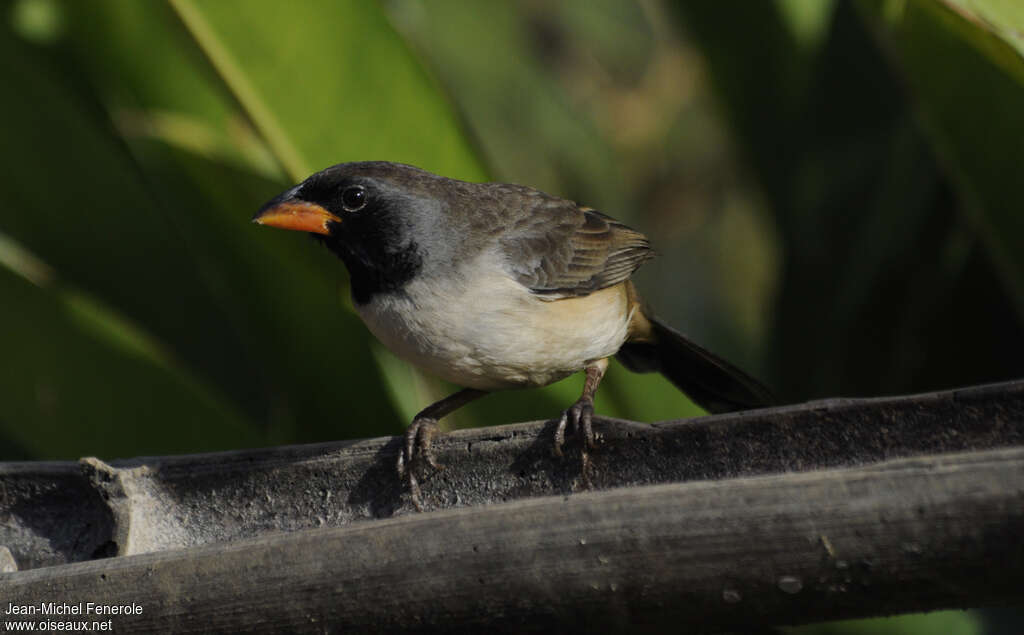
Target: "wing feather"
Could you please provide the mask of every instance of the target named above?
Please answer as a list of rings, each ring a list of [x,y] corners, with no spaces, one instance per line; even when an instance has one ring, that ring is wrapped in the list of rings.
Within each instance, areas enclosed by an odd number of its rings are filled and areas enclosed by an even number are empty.
[[[583,296],[624,281],[645,261],[653,256],[648,239],[644,235],[597,211],[564,200],[551,198],[537,201],[532,214],[526,215],[504,232],[500,240],[510,271],[518,281],[536,294],[552,300],[563,298]]]

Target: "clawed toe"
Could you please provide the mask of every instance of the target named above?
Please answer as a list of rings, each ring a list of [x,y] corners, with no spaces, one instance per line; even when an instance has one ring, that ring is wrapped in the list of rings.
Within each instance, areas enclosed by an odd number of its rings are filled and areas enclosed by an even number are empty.
[[[562,457],[565,440],[566,430],[575,436],[578,432],[582,437],[584,456],[584,462],[586,462],[586,450],[595,448],[595,441],[592,424],[594,409],[593,398],[582,397],[569,408],[564,411],[556,427],[554,438],[553,452],[555,456]]]
[[[553,451],[554,456],[561,458],[563,454],[562,448],[565,441],[565,434],[569,416],[569,411],[568,409],[563,412],[555,430],[554,436]]]
[[[421,499],[421,492],[416,474],[416,465],[421,460],[435,470],[440,470],[444,467],[437,462],[432,449],[432,439],[438,431],[437,421],[429,418],[416,418],[406,430],[403,447],[398,457],[396,466],[398,474],[404,481],[409,489],[413,504],[418,511],[423,511]]]
[[[465,388],[429,406],[417,414],[406,432],[402,449],[397,460],[396,466],[398,474],[408,487],[416,510],[423,511],[418,480],[415,475],[417,464],[421,460],[436,471],[444,468],[436,461],[431,447],[432,439],[439,431],[438,420],[460,407],[486,394],[483,390]]]

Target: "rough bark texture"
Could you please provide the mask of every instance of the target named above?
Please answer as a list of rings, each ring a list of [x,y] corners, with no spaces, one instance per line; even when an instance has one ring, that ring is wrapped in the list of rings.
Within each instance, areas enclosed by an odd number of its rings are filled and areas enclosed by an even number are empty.
[[[743,624],[778,624],[946,607],[974,606],[1020,600],[1024,569],[1024,381],[901,398],[826,401],[769,410],[650,425],[598,419],[601,442],[591,456],[593,491],[581,492],[578,450],[560,461],[551,456],[552,421],[464,431],[438,438],[434,447],[447,469],[424,479],[424,501],[432,513],[414,514],[394,472],[399,440],[393,438],[193,456],[0,465],[0,541],[20,569],[130,554],[145,554],[0,575],[0,593],[6,602],[134,602],[143,606],[143,615],[114,617],[114,628],[174,631],[222,629],[478,628],[495,620],[509,630],[684,624],[706,631]]]
[[[1024,449],[1012,449],[892,461],[869,467],[710,482],[645,486],[414,515],[345,527],[277,534],[232,543],[95,561],[5,575],[3,601],[28,606],[43,601],[140,605],[143,614],[113,618],[114,629],[142,632],[299,631],[364,632],[368,630],[562,632],[714,631],[753,624],[781,624],[939,608],[985,605],[1019,599],[1024,577]]]

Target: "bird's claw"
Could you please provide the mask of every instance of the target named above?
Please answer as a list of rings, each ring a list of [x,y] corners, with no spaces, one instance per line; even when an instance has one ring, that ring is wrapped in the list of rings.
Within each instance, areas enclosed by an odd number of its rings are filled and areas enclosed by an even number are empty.
[[[439,431],[438,425],[435,419],[424,417],[417,417],[408,427],[405,434],[403,447],[398,457],[396,466],[398,474],[408,486],[413,503],[418,511],[423,511],[421,499],[421,492],[416,474],[416,466],[421,460],[435,470],[443,470],[443,466],[437,462],[432,450],[432,439]]]
[[[580,433],[582,437],[582,467],[584,478],[588,478],[589,450],[595,448],[595,439],[592,424],[594,405],[592,397],[582,396],[577,402],[563,412],[555,431],[553,452],[556,457],[563,457],[563,447],[567,428],[572,435]]]

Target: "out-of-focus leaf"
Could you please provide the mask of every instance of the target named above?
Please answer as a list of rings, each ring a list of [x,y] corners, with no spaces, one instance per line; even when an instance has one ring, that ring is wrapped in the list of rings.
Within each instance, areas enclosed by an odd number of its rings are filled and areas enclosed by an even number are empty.
[[[621,218],[627,211],[622,178],[606,140],[602,138],[592,123],[573,110],[541,57],[533,57],[534,50],[560,46],[556,21],[561,7],[549,4],[531,14],[531,22],[523,24],[524,5],[511,2],[468,3],[455,0],[439,0],[427,6],[415,1],[392,2],[389,6],[397,24],[439,75],[472,129],[489,164],[502,179],[514,174],[518,182],[570,198],[581,196],[583,189],[596,200],[584,201],[589,205],[600,205]],[[638,7],[619,4],[618,33],[630,31],[620,21],[638,19]],[[588,2],[580,12],[599,20],[609,3]],[[645,38],[638,42],[625,39],[621,44],[634,53],[650,44]],[[466,51],[505,51],[499,55],[471,55]],[[531,38],[542,42],[541,47],[530,47]],[[530,137],[524,142],[523,131],[529,131]]]
[[[190,360],[197,368],[220,370],[212,379],[233,389],[231,394],[264,425],[272,426],[272,440],[279,442],[377,434],[396,428],[398,422],[370,353],[367,333],[340,300],[341,263],[299,236],[263,231],[247,222],[254,210],[288,184],[258,176],[269,171],[243,114],[166,5],[98,1],[87,6],[71,3],[75,27],[71,32],[72,49],[100,91],[147,177],[149,190],[161,204],[179,246],[180,256],[188,259],[201,279],[195,283],[207,290],[209,306],[191,305],[183,308],[190,321],[170,338],[172,346],[188,348],[196,330],[227,329],[239,347],[230,353],[216,347],[199,348]],[[145,132],[132,127],[137,122],[177,122],[177,134],[165,127]],[[132,52],[144,43],[149,55],[135,60]]]
[[[1024,216],[1021,203],[1020,183],[1024,182],[1024,37],[1024,4],[993,1],[937,1],[911,0],[895,10],[881,0],[861,3],[884,26],[883,33],[903,70],[925,128],[956,181],[1002,275],[1005,283],[1024,321]]]
[[[932,613],[917,615],[908,615],[880,618],[841,621],[784,628],[783,632],[789,635],[876,635],[884,633],[886,635],[930,635],[936,633],[947,635],[980,635],[986,632],[976,615],[966,611],[937,611]]]
[[[229,399],[257,429],[271,427],[274,431],[267,441],[306,440],[379,433],[398,424],[371,360],[365,331],[341,310],[338,295],[339,263],[300,238],[292,248],[248,223],[252,210],[285,185],[212,164],[202,164],[187,172],[187,159],[149,163],[150,183],[146,183],[124,145],[116,141],[96,107],[88,105],[14,40],[5,39],[7,51],[0,66],[6,85],[18,87],[19,100],[9,100],[1,107],[6,117],[23,125],[7,127],[0,134],[14,161],[4,167],[9,184],[0,218],[1,229],[42,257],[70,283],[141,324],[201,380]],[[345,405],[346,389],[362,397]],[[252,440],[241,434],[231,448]],[[80,452],[99,453],[86,445]],[[152,425],[175,426],[171,420]]]
[[[242,5],[214,0],[170,0],[181,19],[288,170],[293,179],[302,179],[311,172],[342,161],[381,159],[409,163],[456,178],[481,179],[484,175],[447,103],[392,28],[377,4],[356,1],[338,2],[326,0],[287,4],[270,0],[251,0]]]
[[[988,381],[1019,375],[1024,338],[1004,293],[994,286],[993,268],[961,214],[956,184],[948,179],[902,90],[900,79],[849,2],[839,2],[821,47],[811,51],[798,46],[773,3],[753,3],[740,15],[721,3],[691,0],[676,4],[688,28],[702,46],[739,143],[754,168],[779,227],[783,269],[770,345],[777,387],[783,401],[846,394],[895,393]],[[947,83],[948,91],[961,90],[955,82]],[[1003,163],[1001,171],[1020,163]]]
[[[790,32],[794,38],[802,47],[813,49],[820,45],[827,35],[832,13],[837,0],[776,0],[781,15],[788,24]]]
[[[608,369],[608,376],[613,379],[601,388],[595,401],[595,407],[604,414],[648,422],[680,419],[702,415],[707,413],[689,399],[666,379],[657,373],[642,374],[632,373],[615,359]]]
[[[271,440],[278,443],[369,436],[396,431],[399,423],[393,403],[387,397],[384,382],[371,354],[372,337],[355,314],[346,307],[346,277],[339,259],[302,235],[286,235],[291,241],[237,217],[240,209],[247,215],[281,187],[230,165],[206,159],[156,141],[136,143],[136,154],[151,173],[153,190],[180,211],[175,226],[218,300],[221,313],[246,346],[255,366],[249,370],[268,404],[267,421],[271,428]]]
[[[198,358],[225,360],[221,367],[203,367],[200,376],[224,379],[218,384],[252,415],[259,409],[248,407],[260,401],[242,376],[236,381],[235,369],[246,357],[244,345],[218,316],[218,304],[188,256],[166,212],[146,188],[135,166],[109,128],[103,126],[100,112],[66,87],[59,77],[14,38],[0,38],[0,76],[6,86],[15,87],[16,99],[4,100],[0,113],[6,121],[19,123],[0,129],[0,141],[5,149],[3,169],[5,185],[0,212],[0,229],[53,267],[63,279],[139,324],[174,350],[187,365]]]
[[[944,5],[949,9],[945,12],[941,6],[929,6],[920,0],[912,0],[911,4],[933,11],[938,19],[945,21],[947,27],[956,30],[964,41],[988,57],[995,64],[1002,67],[1005,72],[1024,82],[1024,5],[1016,0],[941,0],[933,5]],[[895,8],[887,11],[888,16],[896,17],[899,12]]]
[[[11,4],[10,19],[12,28],[23,37],[30,41],[42,43],[50,43],[57,39],[62,33],[64,26],[63,15],[60,11],[55,0],[17,0]]]
[[[174,12],[165,2],[138,3],[115,0],[98,0],[89,3],[67,2],[60,5],[68,15],[69,63],[79,66],[100,96],[120,132],[128,138],[155,138],[210,158],[237,164],[283,180],[283,173],[217,76],[211,72],[205,59],[179,24]]]
[[[263,439],[227,401],[188,374],[164,351],[155,349],[147,336],[126,324],[91,297],[72,290],[51,279],[40,287],[0,266],[0,293],[6,308],[0,312],[0,350],[4,351],[0,372],[0,429],[4,438],[14,442],[19,448],[14,458],[75,459],[86,451],[109,458],[143,453],[156,454],[210,450],[262,444]],[[6,446],[0,449],[0,457],[12,458]]]

